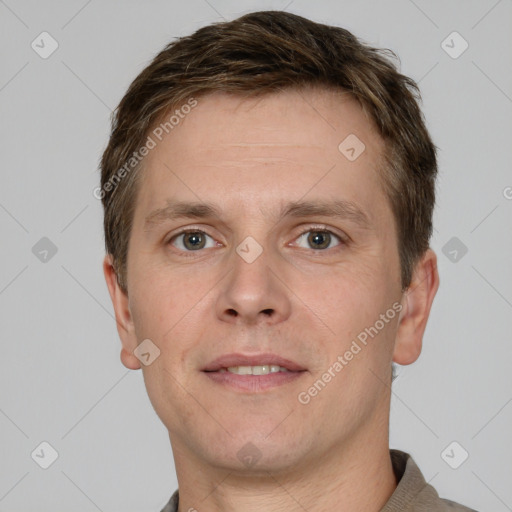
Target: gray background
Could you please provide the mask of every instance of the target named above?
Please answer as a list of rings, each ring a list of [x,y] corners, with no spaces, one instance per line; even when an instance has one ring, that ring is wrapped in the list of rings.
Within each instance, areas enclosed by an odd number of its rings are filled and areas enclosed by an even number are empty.
[[[0,270],[1,351],[0,394],[0,511],[159,511],[177,485],[167,432],[150,405],[140,371],[128,371],[119,361],[120,344],[102,271],[103,243],[101,203],[91,193],[99,181],[97,165],[109,133],[109,116],[133,78],[167,42],[211,22],[233,18],[252,10],[281,9],[347,28],[372,45],[389,47],[400,55],[402,71],[420,82],[428,125],[439,152],[440,174],[433,246],[438,255],[441,284],[426,333],[422,358],[412,366],[401,368],[393,387],[391,445],[411,453],[440,494],[483,511],[512,511],[512,379],[510,369],[512,350],[512,174],[511,170],[512,112],[512,1],[462,1],[258,1],[208,0],[135,2],[91,1],[44,2],[0,0],[0,86],[1,150],[0,227],[2,235]],[[44,60],[30,45],[45,30],[58,42],[58,49]],[[45,236],[58,248],[56,254],[48,253],[45,263],[34,246]],[[38,446],[46,440],[59,454],[48,470],[38,466],[52,455]],[[461,52],[463,41],[450,33],[457,31],[470,46],[456,59],[445,51]],[[461,463],[465,449],[470,457],[456,469],[449,466]]]

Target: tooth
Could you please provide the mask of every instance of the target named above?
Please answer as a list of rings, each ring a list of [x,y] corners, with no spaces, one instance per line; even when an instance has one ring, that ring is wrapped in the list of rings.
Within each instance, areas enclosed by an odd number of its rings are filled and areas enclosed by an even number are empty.
[[[265,375],[269,373],[270,373],[270,369],[268,365],[264,365],[260,366],[253,366],[252,369],[252,374],[255,375]]]
[[[236,366],[228,367],[227,370],[232,373],[240,375],[266,375],[270,373],[283,372],[288,372],[288,369],[277,365],[257,365],[253,366]],[[219,371],[227,371],[223,369]]]
[[[228,371],[241,375],[251,375],[252,373],[252,367],[250,366],[237,366],[233,367],[228,367]]]

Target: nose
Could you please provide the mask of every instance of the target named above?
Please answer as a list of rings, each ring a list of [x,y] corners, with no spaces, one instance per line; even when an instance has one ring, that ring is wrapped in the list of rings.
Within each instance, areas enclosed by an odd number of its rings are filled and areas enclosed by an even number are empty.
[[[229,262],[232,270],[220,284],[220,289],[216,304],[216,314],[223,321],[237,324],[280,323],[290,316],[291,309],[290,292],[285,283],[285,279],[277,265],[277,261],[272,261],[268,251],[264,250],[253,262],[247,261],[236,252],[234,252]]]

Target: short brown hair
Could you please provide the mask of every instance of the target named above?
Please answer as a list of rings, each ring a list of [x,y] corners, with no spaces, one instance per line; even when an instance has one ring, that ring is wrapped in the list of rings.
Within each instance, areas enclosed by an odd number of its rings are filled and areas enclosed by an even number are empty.
[[[381,168],[383,186],[391,205],[397,228],[402,290],[410,285],[414,265],[429,247],[435,198],[435,180],[437,172],[436,149],[428,133],[418,103],[421,98],[417,83],[400,73],[391,58],[396,56],[391,50],[374,48],[365,44],[345,29],[314,22],[298,15],[279,11],[262,11],[248,14],[232,21],[213,24],[200,29],[190,36],[180,38],[168,44],[134,80],[112,116],[112,129],[110,139],[101,159],[101,197],[104,210],[105,251],[112,256],[118,282],[123,291],[127,292],[126,262],[142,160],[139,164],[133,157],[144,144],[150,129],[173,109],[194,97],[220,91],[245,97],[261,95],[296,87],[318,86],[343,90],[357,99],[378,130],[385,143],[385,151]],[[127,170],[126,163],[133,160],[133,171]]]

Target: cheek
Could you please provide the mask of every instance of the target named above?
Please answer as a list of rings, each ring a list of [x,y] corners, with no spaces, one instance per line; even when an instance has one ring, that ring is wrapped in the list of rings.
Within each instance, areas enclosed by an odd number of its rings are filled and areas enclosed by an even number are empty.
[[[376,358],[380,360],[389,352],[395,327],[394,310],[386,318],[387,322],[382,326],[381,316],[393,307],[394,297],[398,297],[395,284],[381,263],[377,259],[366,263],[360,261],[356,264],[344,266],[335,272],[330,269],[329,275],[324,279],[315,280],[316,286],[312,286],[312,282],[302,279],[301,289],[297,293],[306,305],[328,329],[327,346],[323,348],[333,357],[344,353],[358,337],[367,342],[356,359],[370,361]],[[375,334],[375,322],[379,333]]]
[[[158,361],[160,369],[164,373],[160,375],[150,367],[147,368],[148,377],[155,386],[155,379],[161,379],[169,385],[169,374],[165,375],[165,370],[177,376],[187,373],[190,365],[189,354],[205,336],[204,330],[211,324],[205,320],[211,313],[213,306],[207,295],[213,285],[196,274],[195,276],[185,275],[160,269],[156,269],[144,273],[134,286],[133,300],[130,305],[137,338],[139,342],[147,338],[151,339],[159,348],[161,356]]]
[[[152,335],[161,337],[165,333],[191,310],[204,293],[201,288],[201,284],[194,275],[183,275],[150,261],[149,257],[145,260],[142,256],[133,258],[130,269],[132,282],[130,289],[130,307],[136,328],[140,330],[142,334],[147,336]]]
[[[319,278],[302,278],[304,294],[326,314],[340,320],[346,317],[353,318],[365,318],[378,309],[388,295],[389,291],[385,270],[378,261],[360,258],[357,262],[351,260],[337,268],[326,268],[325,274]],[[352,320],[347,325],[353,324]]]

